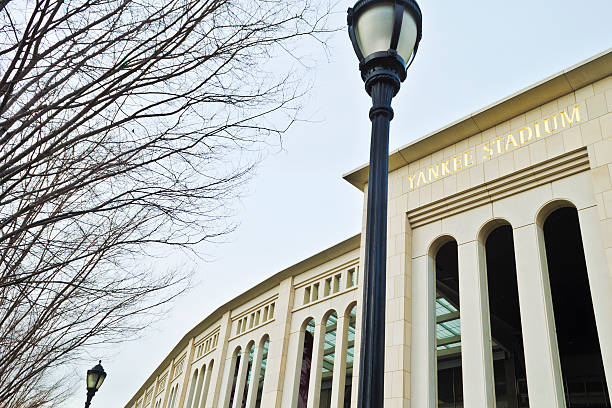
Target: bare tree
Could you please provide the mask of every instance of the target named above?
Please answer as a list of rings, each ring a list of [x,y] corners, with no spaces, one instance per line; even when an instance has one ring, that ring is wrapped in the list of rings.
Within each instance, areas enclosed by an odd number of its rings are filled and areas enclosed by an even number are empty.
[[[328,10],[304,0],[0,0],[0,406],[6,408],[52,406],[67,390],[44,379],[82,354],[85,346],[120,340],[138,330],[159,307],[185,288],[188,273],[155,274],[139,261],[157,245],[189,246],[229,232],[227,204],[252,168],[252,162],[237,163],[228,159],[238,151],[249,150],[286,130],[294,118],[295,101],[304,91],[298,72],[286,70],[279,76],[274,60],[281,55],[291,55],[297,40],[320,41]]]

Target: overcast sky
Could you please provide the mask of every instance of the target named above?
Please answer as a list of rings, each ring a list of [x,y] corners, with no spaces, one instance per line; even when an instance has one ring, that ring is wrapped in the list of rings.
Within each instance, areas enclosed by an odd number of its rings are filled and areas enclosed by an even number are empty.
[[[360,231],[363,199],[362,194],[340,176],[368,161],[370,125],[368,117],[370,99],[364,91],[348,36],[342,31],[333,36],[329,44],[331,54],[326,58],[318,48],[310,54],[319,62],[312,76],[314,88],[304,102],[304,116],[314,120],[294,125],[283,141],[283,149],[271,148],[244,192],[244,197],[237,206],[236,220],[240,227],[223,244],[201,247],[209,261],[196,260],[193,289],[174,303],[167,317],[143,333],[139,340],[114,347],[101,357],[109,377],[93,400],[92,407],[122,407],[184,334],[216,308],[267,277]],[[612,47],[612,0],[560,1],[509,1],[476,0],[467,2],[420,0],[423,16],[423,37],[417,57],[393,105],[396,114],[391,127],[390,146],[392,150],[594,55]],[[345,9],[353,3],[341,2],[330,24],[340,26],[346,22]],[[67,402],[66,407],[81,407],[85,398],[85,383],[74,398]],[[92,356],[92,362],[83,362],[85,369],[96,364],[98,356]],[[183,259],[181,254],[169,259]]]

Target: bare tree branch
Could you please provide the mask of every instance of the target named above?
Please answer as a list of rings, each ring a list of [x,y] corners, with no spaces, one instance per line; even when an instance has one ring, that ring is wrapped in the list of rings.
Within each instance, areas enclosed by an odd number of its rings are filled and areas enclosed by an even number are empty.
[[[67,388],[46,379],[83,353],[84,347],[124,339],[138,332],[160,308],[188,287],[190,272],[157,273],[138,262],[160,245],[187,248],[232,231],[230,204],[255,163],[236,163],[230,159],[238,153],[255,151],[271,137],[282,135],[295,120],[300,98],[307,90],[300,71],[278,69],[274,62],[284,56],[303,64],[295,50],[296,41],[324,42],[328,9],[304,0],[0,0],[0,374],[0,407],[50,407],[67,396]]]

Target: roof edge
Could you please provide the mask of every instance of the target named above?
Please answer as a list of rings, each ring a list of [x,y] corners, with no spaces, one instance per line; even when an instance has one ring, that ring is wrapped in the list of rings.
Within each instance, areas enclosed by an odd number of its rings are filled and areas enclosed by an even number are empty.
[[[612,48],[608,49],[519,91],[409,143],[391,152],[389,156],[389,172],[393,171],[432,153],[442,149],[475,134],[486,130],[498,124],[576,90],[608,76],[612,74]],[[343,178],[361,191],[368,182],[369,165],[367,163],[344,174]]]

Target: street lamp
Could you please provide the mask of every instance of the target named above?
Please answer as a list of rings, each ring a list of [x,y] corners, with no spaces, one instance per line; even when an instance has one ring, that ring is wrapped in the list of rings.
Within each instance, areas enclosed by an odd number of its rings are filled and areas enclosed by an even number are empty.
[[[94,395],[100,387],[104,381],[106,377],[106,373],[101,365],[101,359],[99,363],[90,370],[87,371],[87,399],[85,404],[85,408],[88,408]]]
[[[349,36],[359,61],[359,67],[366,90],[373,100],[369,115],[372,125],[366,226],[364,288],[362,310],[362,336],[359,371],[358,408],[383,408],[384,380],[386,260],[389,125],[394,115],[391,106],[391,100],[397,93],[406,76],[406,70],[414,58],[421,38],[422,15],[418,4],[411,0],[359,0],[348,12],[347,20]]]

